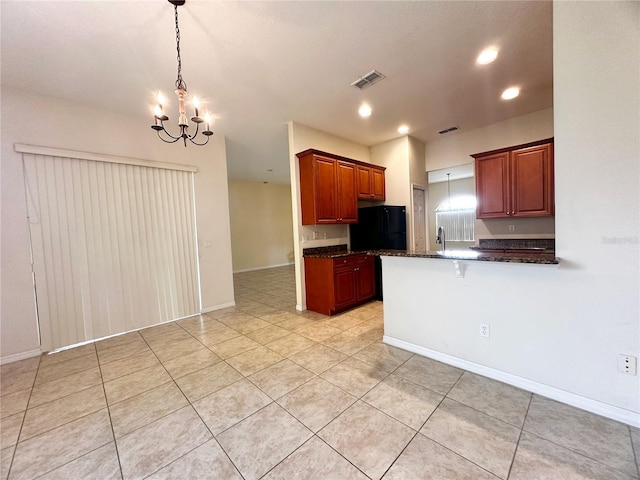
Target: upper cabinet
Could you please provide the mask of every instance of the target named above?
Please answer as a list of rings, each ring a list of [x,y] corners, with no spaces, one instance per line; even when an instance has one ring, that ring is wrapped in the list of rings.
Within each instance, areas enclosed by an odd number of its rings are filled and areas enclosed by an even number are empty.
[[[481,219],[515,217],[529,217],[552,216],[554,212],[554,190],[553,139],[547,139],[538,142],[472,155],[475,160],[475,168],[477,207],[477,218]]]
[[[359,164],[357,167],[357,181],[358,199],[362,200],[385,201],[385,168],[372,165],[370,166]]]
[[[311,149],[297,154],[300,168],[300,187],[303,225],[334,224],[344,224],[357,223],[358,199],[364,199],[361,193],[361,186],[368,183],[366,200],[384,200],[384,168],[372,165],[316,150]],[[362,173],[361,166],[367,170],[365,177],[361,177]]]

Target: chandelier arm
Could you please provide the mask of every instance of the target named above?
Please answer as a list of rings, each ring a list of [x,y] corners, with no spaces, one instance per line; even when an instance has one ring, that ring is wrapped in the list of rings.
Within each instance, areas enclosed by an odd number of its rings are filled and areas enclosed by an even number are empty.
[[[181,137],[175,137],[168,133],[164,128],[164,126],[162,130],[156,130],[158,136],[163,142],[168,143],[174,143],[178,141]],[[161,136],[161,132],[164,132],[167,136],[171,138],[173,140],[167,140]]]
[[[203,146],[207,144],[209,140],[210,137],[209,136],[205,136],[206,140],[202,143],[197,142],[192,138],[194,137],[188,137],[191,143],[192,143],[198,146]]]

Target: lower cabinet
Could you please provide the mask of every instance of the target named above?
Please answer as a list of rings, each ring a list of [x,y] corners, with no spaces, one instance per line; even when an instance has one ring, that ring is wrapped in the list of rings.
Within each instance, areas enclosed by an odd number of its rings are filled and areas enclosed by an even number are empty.
[[[305,268],[306,298],[307,309],[328,315],[332,315],[345,310],[374,298],[375,294],[375,274],[374,259],[372,255],[359,254],[335,258],[312,258],[308,257],[304,258]]]

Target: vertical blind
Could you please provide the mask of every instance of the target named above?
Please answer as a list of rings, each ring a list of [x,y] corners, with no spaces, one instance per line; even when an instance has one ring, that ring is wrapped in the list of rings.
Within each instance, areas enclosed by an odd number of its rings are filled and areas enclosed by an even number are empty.
[[[42,348],[48,350],[144,327],[199,313],[200,309],[200,294],[197,259],[193,181],[193,171],[187,171],[108,161],[37,154],[22,151],[24,166],[38,315]]]

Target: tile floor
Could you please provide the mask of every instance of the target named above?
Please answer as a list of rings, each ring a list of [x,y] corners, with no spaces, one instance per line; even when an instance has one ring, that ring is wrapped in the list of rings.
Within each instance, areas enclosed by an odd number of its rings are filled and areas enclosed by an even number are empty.
[[[638,479],[640,430],[544,398],[383,344],[383,308],[376,301],[336,317],[294,311],[293,268],[287,267],[235,275],[236,307],[123,335],[58,353],[1,366],[1,479],[204,479],[500,479]]]

